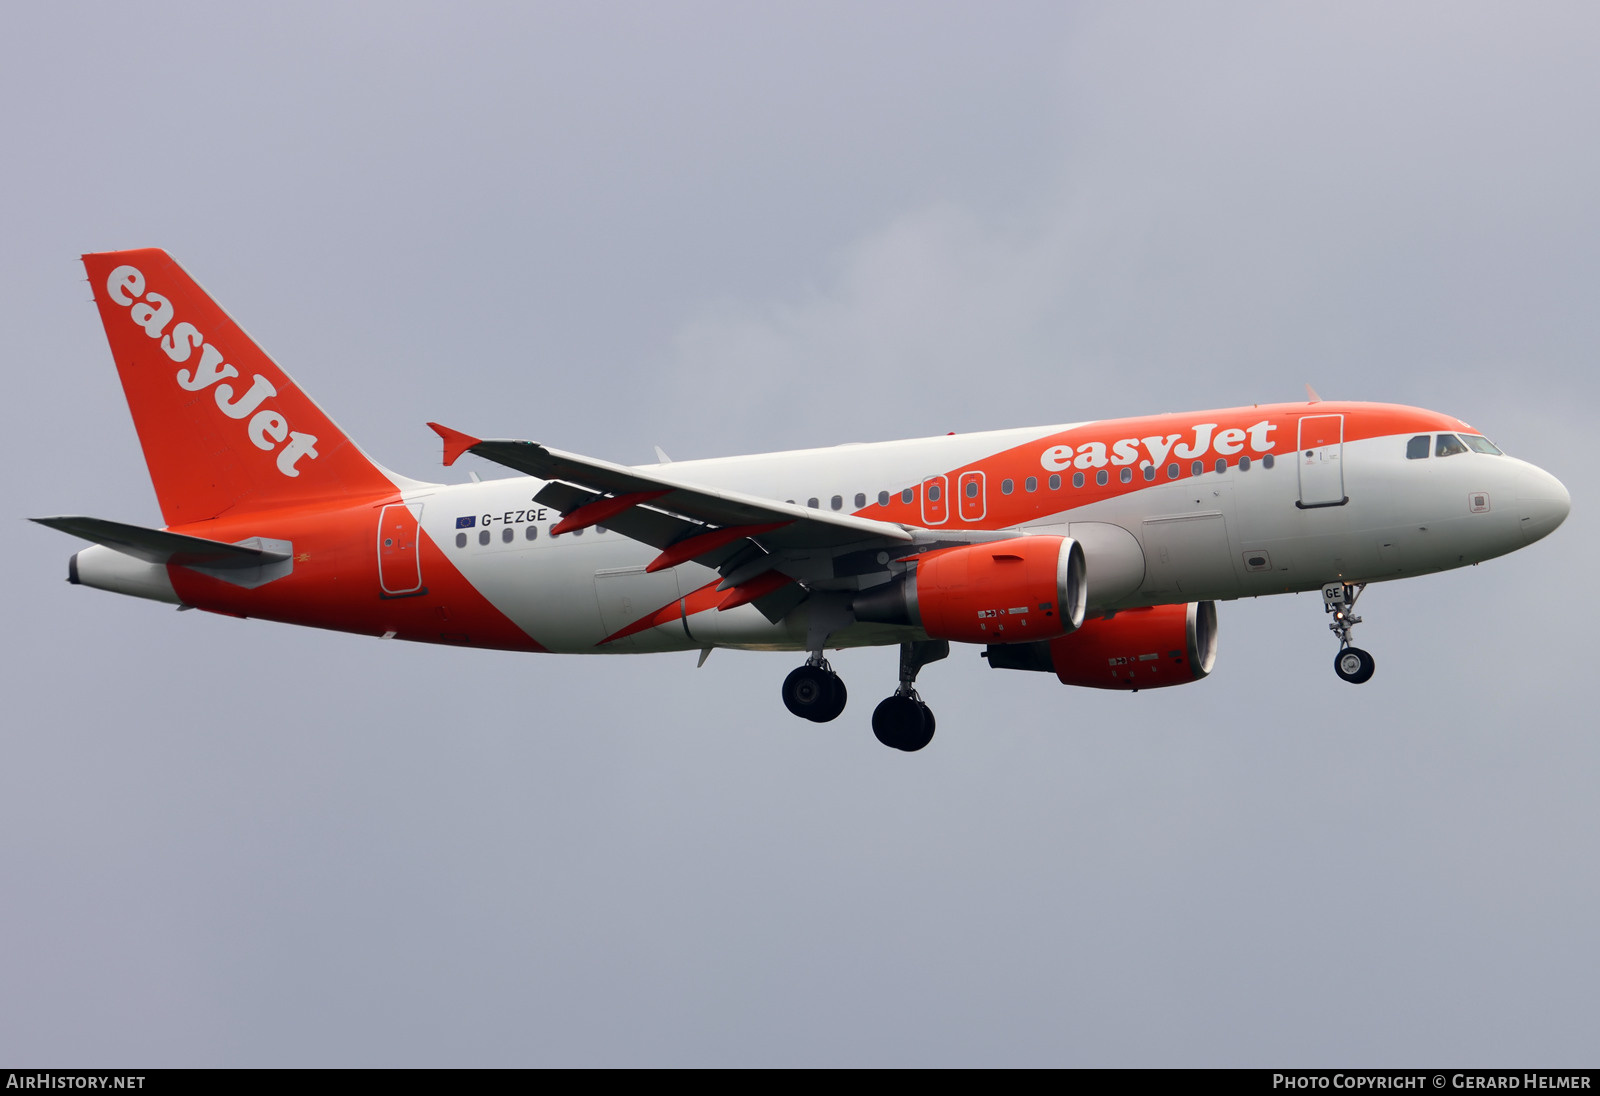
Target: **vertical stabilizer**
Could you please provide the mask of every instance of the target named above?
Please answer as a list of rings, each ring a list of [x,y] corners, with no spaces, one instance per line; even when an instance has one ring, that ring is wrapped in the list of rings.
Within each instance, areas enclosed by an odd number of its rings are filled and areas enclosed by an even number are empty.
[[[240,513],[324,499],[393,494],[397,480],[365,455],[172,258],[158,248],[83,255],[83,259],[166,524],[172,526],[207,520],[227,512]]]

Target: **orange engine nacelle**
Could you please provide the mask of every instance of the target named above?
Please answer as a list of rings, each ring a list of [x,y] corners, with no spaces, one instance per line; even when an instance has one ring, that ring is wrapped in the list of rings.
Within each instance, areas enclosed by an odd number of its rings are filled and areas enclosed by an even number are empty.
[[[854,608],[857,620],[918,625],[932,638],[979,643],[1006,644],[1048,640],[1071,632],[1082,623],[1087,602],[1084,555],[1081,546],[1071,538],[1055,536],[1028,536],[934,551],[919,558],[914,571],[856,597]]]
[[[1021,647],[991,646],[985,653],[992,667],[1054,672],[1064,684],[1107,689],[1134,690],[1184,684],[1206,677],[1214,666],[1217,636],[1217,618],[1214,601],[1125,610],[1108,617],[1089,620],[1071,634]]]

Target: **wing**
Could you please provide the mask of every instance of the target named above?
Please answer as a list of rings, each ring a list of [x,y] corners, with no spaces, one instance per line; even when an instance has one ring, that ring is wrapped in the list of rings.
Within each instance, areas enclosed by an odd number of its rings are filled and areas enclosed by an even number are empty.
[[[726,607],[752,600],[770,619],[778,619],[806,595],[777,580],[775,572],[811,588],[845,583],[868,572],[887,572],[889,560],[922,549],[923,532],[903,525],[830,512],[680,480],[660,469],[644,471],[519,440],[482,440],[430,422],[443,441],[446,465],[468,452],[548,482],[534,497],[565,516],[551,531],[558,534],[598,524],[661,550],[647,571],[694,561],[716,569],[724,576],[718,590],[728,590]]]

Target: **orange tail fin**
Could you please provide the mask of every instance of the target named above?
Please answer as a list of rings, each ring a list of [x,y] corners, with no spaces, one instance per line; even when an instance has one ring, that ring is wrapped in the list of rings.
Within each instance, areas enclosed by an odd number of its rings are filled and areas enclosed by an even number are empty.
[[[393,494],[398,480],[366,456],[164,250],[143,249],[82,256],[166,523],[173,526],[211,519],[225,512],[246,512],[328,498]]]

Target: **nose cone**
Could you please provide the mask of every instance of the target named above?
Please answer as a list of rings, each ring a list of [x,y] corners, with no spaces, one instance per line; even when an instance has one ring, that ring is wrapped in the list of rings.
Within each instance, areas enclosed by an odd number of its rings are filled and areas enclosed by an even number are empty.
[[[1518,481],[1517,502],[1521,530],[1525,543],[1531,543],[1548,535],[1564,521],[1570,512],[1570,495],[1562,483],[1549,473],[1530,465],[1521,470]]]

